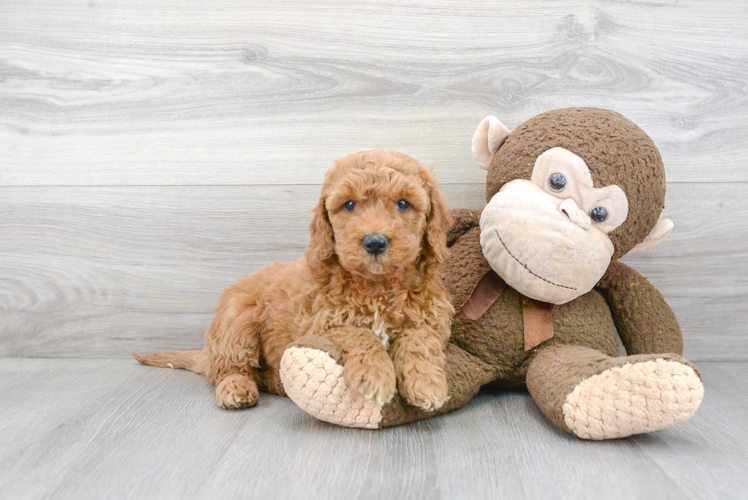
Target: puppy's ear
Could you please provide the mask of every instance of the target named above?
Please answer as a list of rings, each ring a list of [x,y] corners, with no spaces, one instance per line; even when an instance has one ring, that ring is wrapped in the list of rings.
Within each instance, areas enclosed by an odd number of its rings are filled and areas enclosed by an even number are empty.
[[[452,218],[437,183],[429,173],[427,179],[427,187],[430,193],[430,199],[431,209],[427,219],[427,225],[424,237],[423,251],[427,262],[432,261],[432,262],[441,263],[446,259],[448,253],[447,244],[447,231],[452,224]]]
[[[320,198],[310,225],[310,233],[311,237],[310,242],[305,251],[305,257],[310,266],[313,270],[321,267],[323,263],[332,257],[334,253],[334,237],[332,228],[325,205],[324,193]]]

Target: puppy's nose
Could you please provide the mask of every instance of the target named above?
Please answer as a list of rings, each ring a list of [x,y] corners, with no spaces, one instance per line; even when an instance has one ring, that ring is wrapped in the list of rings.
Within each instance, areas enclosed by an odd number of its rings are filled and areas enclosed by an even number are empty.
[[[389,244],[389,240],[384,235],[378,234],[369,234],[364,237],[362,244],[366,252],[373,255],[377,255],[382,253],[388,248]]]

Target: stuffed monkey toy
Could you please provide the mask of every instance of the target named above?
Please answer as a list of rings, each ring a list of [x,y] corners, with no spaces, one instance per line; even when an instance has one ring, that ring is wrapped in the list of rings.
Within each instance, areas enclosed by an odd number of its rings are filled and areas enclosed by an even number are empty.
[[[450,254],[444,266],[444,281],[456,310],[445,368],[448,376],[449,398],[443,406],[430,412],[406,404],[401,395],[380,406],[347,388],[341,351],[330,341],[316,337],[303,337],[284,352],[280,373],[286,392],[298,406],[317,418],[340,425],[370,428],[393,426],[449,412],[465,405],[484,384],[509,388],[526,387],[541,411],[562,430],[584,439],[612,439],[665,428],[693,416],[704,396],[700,373],[682,357],[682,336],[677,320],[661,294],[643,276],[618,260],[623,255],[652,247],[664,239],[674,226],[669,220],[659,220],[665,197],[665,173],[660,153],[647,133],[616,112],[593,108],[567,108],[544,113],[525,122],[511,132],[493,115],[481,121],[473,137],[472,151],[480,167],[487,169],[486,206],[481,210],[453,210],[454,224],[447,235]],[[628,354],[618,358],[617,334]]]

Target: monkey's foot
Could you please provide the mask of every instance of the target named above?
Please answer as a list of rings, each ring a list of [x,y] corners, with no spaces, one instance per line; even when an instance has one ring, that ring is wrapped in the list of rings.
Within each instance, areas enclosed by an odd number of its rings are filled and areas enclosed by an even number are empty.
[[[290,345],[285,351],[281,361],[280,376],[287,395],[303,410],[318,419],[342,426],[376,429],[382,420],[382,406],[367,400],[348,387],[344,382],[342,354],[336,345],[330,341],[321,337],[309,336],[300,339]]]
[[[598,440],[624,437],[663,429],[688,419],[696,412],[703,398],[704,391],[700,376],[691,366],[682,362],[660,358],[615,366],[581,381],[567,397],[563,405],[564,422],[573,433],[580,438]]]

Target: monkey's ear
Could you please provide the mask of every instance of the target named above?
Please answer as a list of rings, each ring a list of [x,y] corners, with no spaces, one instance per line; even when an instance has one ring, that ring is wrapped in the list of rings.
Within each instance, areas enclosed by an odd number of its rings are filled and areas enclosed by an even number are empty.
[[[629,251],[627,255],[630,255],[634,253],[654,247],[666,238],[672,230],[674,226],[673,222],[668,219],[660,219],[655,225],[643,242],[636,245],[633,249]]]
[[[493,156],[498,150],[506,139],[510,134],[509,129],[494,116],[488,116],[481,121],[474,134],[472,140],[472,153],[479,166],[485,170],[489,168]]]

